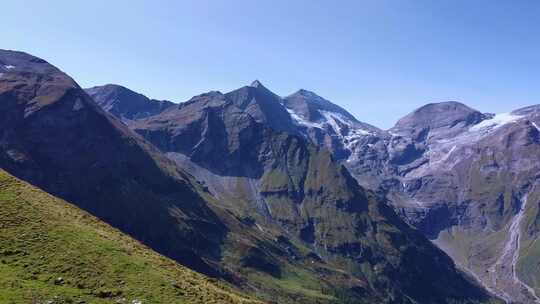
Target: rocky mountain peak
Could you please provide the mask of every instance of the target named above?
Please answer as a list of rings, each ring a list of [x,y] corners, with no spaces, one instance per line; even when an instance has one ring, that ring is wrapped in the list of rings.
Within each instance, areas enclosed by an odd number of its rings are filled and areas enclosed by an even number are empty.
[[[297,115],[303,118],[313,122],[324,118],[324,114],[327,112],[335,113],[352,122],[358,122],[358,120],[351,114],[344,109],[311,91],[301,89],[296,92],[286,97],[283,102],[286,107]]]
[[[23,52],[7,50],[0,50],[0,72],[4,73],[11,72],[29,72],[41,74],[49,74],[61,71],[55,67],[51,65],[46,61]]]
[[[202,102],[205,103],[212,100],[219,99],[221,100],[224,99],[224,94],[219,91],[210,91],[205,93],[204,93],[194,96],[186,102],[180,103],[179,108],[181,108],[191,104],[198,103]]]
[[[148,117],[162,112],[175,104],[165,100],[154,100],[120,85],[114,84],[108,84],[101,86],[96,86],[91,88],[85,89],[86,93],[90,95],[95,101],[100,106],[118,118],[125,120],[130,120]]]
[[[259,87],[265,88],[264,87],[260,81],[259,80],[255,80],[250,84],[250,87],[258,88]]]
[[[0,102],[9,97],[19,100],[24,107],[24,116],[27,117],[40,109],[65,100],[61,98],[71,91],[79,89],[79,86],[68,76],[55,67],[51,65],[44,60],[22,52],[4,50],[0,50],[0,97]],[[82,101],[78,101],[77,106],[82,106]],[[11,96],[1,96],[5,94],[11,94]]]
[[[250,86],[246,86],[225,94],[225,97],[237,107],[253,117],[257,122],[264,123],[276,130],[294,133],[295,129],[291,118],[289,114],[283,106],[280,97],[265,87],[256,79]]]
[[[470,126],[478,123],[487,118],[489,116],[456,101],[445,101],[447,102],[431,103],[423,106],[399,120],[391,130],[391,132],[411,137],[417,140],[423,140],[419,137],[425,137],[434,130],[439,130],[443,129],[452,133],[458,133],[466,129]]]

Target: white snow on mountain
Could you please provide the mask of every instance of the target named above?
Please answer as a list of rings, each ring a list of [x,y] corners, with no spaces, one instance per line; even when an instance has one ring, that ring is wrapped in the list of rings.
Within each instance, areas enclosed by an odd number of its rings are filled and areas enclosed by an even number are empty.
[[[307,120],[303,118],[297,114],[292,110],[288,108],[286,108],[287,112],[290,114],[293,121],[296,125],[308,127],[323,129],[323,128],[322,124],[312,122]]]
[[[489,119],[484,120],[481,122],[471,127],[468,131],[476,131],[493,130],[502,126],[509,123],[513,123],[517,121],[522,118],[522,116],[509,113],[496,114],[496,115]]]
[[[295,113],[292,109],[286,109],[291,116],[295,124],[301,126],[323,129],[331,128],[335,134],[341,137],[347,141],[351,141],[358,137],[364,136],[373,134],[371,132],[358,126],[358,124],[352,121],[348,118],[339,113],[327,111],[318,111],[324,119],[320,119],[315,122],[307,120],[303,118],[299,115]]]
[[[532,125],[539,131],[540,131],[540,128],[535,122],[531,121]]]
[[[344,126],[348,128],[350,133],[352,133],[346,137],[353,137],[365,135],[369,135],[372,133],[367,130],[361,128],[357,126],[357,124],[346,117],[340,114],[335,112],[323,111],[318,112],[325,118],[325,122],[331,126],[335,133],[340,135],[343,134],[342,130]]]

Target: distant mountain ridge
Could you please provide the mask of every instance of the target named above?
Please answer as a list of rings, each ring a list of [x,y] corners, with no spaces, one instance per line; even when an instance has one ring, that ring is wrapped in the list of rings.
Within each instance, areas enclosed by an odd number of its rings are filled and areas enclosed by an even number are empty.
[[[174,103],[164,100],[152,100],[141,94],[139,94],[124,87],[112,84],[85,89],[86,93],[91,96],[96,103],[105,110],[122,120],[128,120],[139,119],[158,114],[170,107],[174,106]]]

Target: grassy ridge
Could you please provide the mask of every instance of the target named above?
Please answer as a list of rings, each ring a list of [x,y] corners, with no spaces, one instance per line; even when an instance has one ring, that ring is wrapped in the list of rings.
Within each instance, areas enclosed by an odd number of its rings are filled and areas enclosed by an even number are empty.
[[[257,303],[257,301],[246,298],[227,286],[192,271],[156,253],[85,212],[28,184],[17,179],[0,169],[0,303],[182,303]]]

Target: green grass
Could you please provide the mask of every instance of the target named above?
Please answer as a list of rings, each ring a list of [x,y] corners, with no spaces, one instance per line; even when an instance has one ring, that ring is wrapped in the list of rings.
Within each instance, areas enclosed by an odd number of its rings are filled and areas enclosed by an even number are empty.
[[[528,195],[529,202],[527,205],[526,216],[521,228],[522,233],[521,242],[520,255],[517,266],[518,277],[535,290],[536,294],[540,294],[540,243],[538,237],[539,205],[534,202],[538,202],[540,198],[540,191],[533,191]]]
[[[243,296],[227,285],[194,272],[162,256],[83,211],[65,202],[27,184],[0,170],[0,304],[24,303],[130,303],[137,301],[144,303],[256,303],[256,301]]]
[[[303,301],[308,300],[314,303],[326,303],[338,300],[334,296],[324,293],[324,285],[313,278],[313,274],[307,272],[307,271],[295,268],[294,270],[287,270],[281,278],[275,278],[265,274],[264,273],[254,272],[248,275],[249,280],[263,284],[265,289],[270,290],[274,289],[280,291],[274,293],[278,298],[277,303],[285,302],[289,303],[292,298],[298,301]],[[290,295],[281,299],[279,298],[282,293]]]

